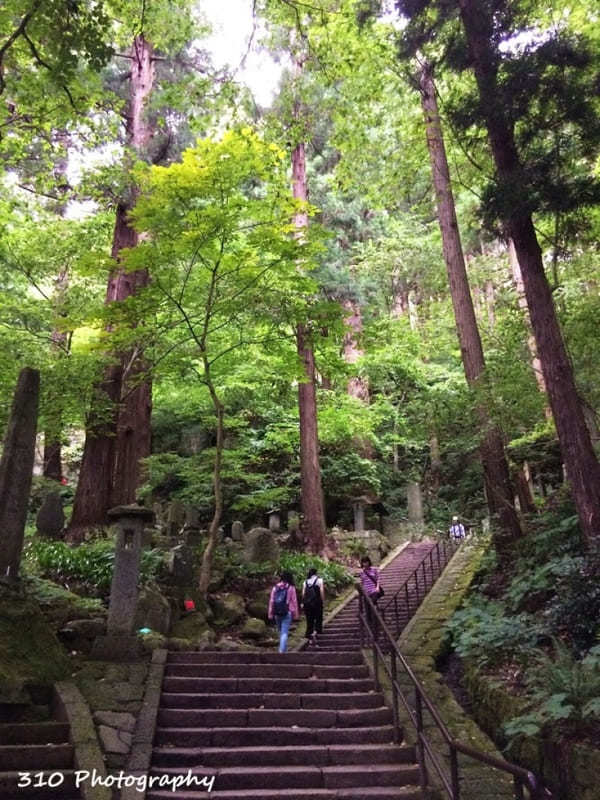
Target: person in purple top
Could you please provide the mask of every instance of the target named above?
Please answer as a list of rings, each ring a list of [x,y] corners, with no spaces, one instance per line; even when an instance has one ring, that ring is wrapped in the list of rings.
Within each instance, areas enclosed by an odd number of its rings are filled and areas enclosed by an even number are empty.
[[[373,567],[370,558],[366,556],[361,559],[361,570],[360,575],[361,585],[364,592],[375,605],[380,597],[381,588],[378,569]],[[367,620],[371,627],[375,629],[376,620],[369,604],[365,604]]]
[[[269,601],[268,614],[268,618],[275,621],[280,635],[279,650],[280,653],[285,652],[287,648],[287,640],[292,619],[298,619],[299,615],[298,600],[293,575],[288,571],[283,571],[280,576],[280,580],[272,588]]]

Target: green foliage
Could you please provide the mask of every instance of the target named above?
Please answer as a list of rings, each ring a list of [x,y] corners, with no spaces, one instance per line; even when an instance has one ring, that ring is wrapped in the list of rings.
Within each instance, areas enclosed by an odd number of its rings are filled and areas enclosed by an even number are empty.
[[[582,659],[575,659],[567,647],[558,639],[553,639],[553,654],[535,653],[529,673],[529,686],[533,708],[526,713],[510,720],[504,727],[505,734],[511,739],[536,735],[552,726],[567,724],[572,731],[582,732],[587,724],[597,720],[600,716],[600,646],[593,647]]]
[[[109,591],[113,573],[115,553],[115,544],[113,539],[100,539],[73,547],[61,541],[48,541],[41,539],[36,539],[28,544],[25,557],[28,568],[40,575],[51,579],[67,587],[73,582],[83,583],[92,594],[97,592],[103,595]],[[142,550],[140,573],[140,584],[142,585],[155,579],[160,571],[162,560],[162,552],[158,550]]]
[[[454,649],[458,654],[481,667],[494,667],[515,660],[523,664],[527,663],[539,638],[544,632],[542,625],[533,617],[525,613],[509,616],[504,604],[475,596],[466,607],[456,612],[449,621],[446,628],[451,637]]]
[[[280,570],[288,570],[294,575],[296,586],[301,585],[306,578],[310,568],[316,568],[319,575],[323,579],[326,590],[331,594],[336,594],[354,581],[352,574],[344,567],[332,561],[326,561],[317,556],[302,552],[296,552],[288,551],[281,554],[279,566]]]

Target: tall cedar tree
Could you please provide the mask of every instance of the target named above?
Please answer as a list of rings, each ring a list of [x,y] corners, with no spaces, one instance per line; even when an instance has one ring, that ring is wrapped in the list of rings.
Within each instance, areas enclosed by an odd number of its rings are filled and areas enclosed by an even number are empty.
[[[413,53],[435,41],[439,53],[440,43],[446,41],[446,58],[473,71],[477,88],[475,110],[486,127],[496,170],[494,190],[486,197],[503,223],[506,237],[513,240],[521,271],[535,339],[565,465],[581,527],[589,549],[595,551],[600,543],[600,468],[586,425],[569,358],[565,347],[532,218],[533,211],[552,209],[558,202],[576,209],[578,203],[590,203],[598,195],[588,178],[581,182],[571,179],[569,185],[559,186],[550,168],[536,169],[532,156],[527,156],[525,140],[517,138],[516,125],[519,118],[525,118],[532,103],[561,102],[559,120],[576,127],[579,137],[598,133],[598,121],[585,105],[590,106],[579,81],[585,56],[582,49],[561,41],[555,31],[544,44],[521,49],[522,55],[511,52],[510,38],[527,25],[523,4],[513,0],[396,0],[397,8],[410,20],[402,35],[402,49]],[[464,62],[465,48],[456,32],[445,39],[440,33],[442,26],[459,15],[465,36],[468,61]],[[542,117],[537,114],[531,135],[539,145],[543,145]],[[507,59],[510,63],[513,81],[500,71]],[[551,95],[545,80],[547,71],[555,78]],[[518,69],[520,57],[527,69]]]
[[[485,378],[485,360],[467,275],[455,208],[445,147],[437,103],[435,87],[430,66],[424,62],[420,70],[419,85],[426,126],[426,135],[437,205],[437,210],[446,266],[465,375],[469,386],[477,392]],[[521,537],[521,528],[513,502],[514,495],[500,429],[491,421],[481,395],[477,402],[477,411],[482,438],[480,450],[490,514],[498,514],[502,534],[496,543],[500,545]]]
[[[104,523],[110,506],[134,502],[139,481],[139,461],[150,454],[151,385],[149,379],[143,377],[143,362],[134,352],[117,353],[105,371],[101,384],[97,387],[86,429],[86,440],[68,536],[73,541],[80,541],[87,527]],[[153,132],[146,119],[145,108],[152,89],[154,72],[152,46],[142,35],[135,37],[130,53],[130,93],[126,127],[127,143],[141,158]],[[127,273],[118,265],[123,249],[136,247],[140,236],[130,224],[129,213],[135,203],[137,192],[133,186],[127,198],[122,200],[117,207],[111,254],[117,265],[109,277],[106,296],[107,304],[134,296],[148,281],[148,271],[143,269]]]
[[[302,526],[304,534],[312,551],[316,553],[323,551],[325,541],[326,527],[319,455],[319,445],[317,415],[316,380],[314,349],[305,323],[298,323],[296,331],[297,350],[303,369],[304,375],[298,386],[300,443],[301,491]],[[299,140],[292,151],[292,180],[293,197],[303,203],[308,203],[308,187],[306,173],[306,162],[305,143]],[[299,210],[293,219],[300,238],[308,225],[308,214],[303,210]],[[294,54],[296,75],[301,75],[303,60],[301,54]],[[298,121],[302,113],[300,99],[296,97],[294,115]]]

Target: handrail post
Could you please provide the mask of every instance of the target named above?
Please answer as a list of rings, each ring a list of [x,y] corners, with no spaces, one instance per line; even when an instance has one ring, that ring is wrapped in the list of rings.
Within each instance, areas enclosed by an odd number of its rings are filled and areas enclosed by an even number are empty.
[[[379,677],[379,656],[377,650],[377,638],[374,624],[371,633],[372,637],[373,651],[374,678],[377,691],[381,691],[381,685]]]
[[[458,754],[453,742],[450,745],[450,755],[451,777],[452,800],[460,800],[460,787],[458,761]]]
[[[425,790],[428,784],[428,775],[425,757],[425,748],[423,742],[423,717],[422,700],[420,687],[415,686],[415,710],[417,725],[417,756],[420,773],[420,785],[422,790]]]
[[[440,542],[438,541],[436,545],[436,550],[438,566],[438,575],[441,575],[442,568],[441,567],[440,546]]]
[[[359,607],[358,605],[359,623],[360,639],[361,649],[365,648],[365,623],[364,618],[365,610],[364,599],[363,595],[359,591]]]
[[[394,740],[396,744],[400,744],[402,740],[400,732],[399,711],[399,705],[397,679],[397,663],[395,650],[392,647],[391,654],[391,664],[392,686],[392,704],[394,732]]]
[[[398,599],[396,594],[394,597],[394,603],[395,623],[396,636],[400,636],[400,623],[398,605]]]

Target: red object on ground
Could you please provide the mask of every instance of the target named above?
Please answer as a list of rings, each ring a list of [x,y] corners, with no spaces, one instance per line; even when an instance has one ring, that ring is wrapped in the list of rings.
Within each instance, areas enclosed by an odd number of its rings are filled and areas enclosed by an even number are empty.
[[[190,599],[186,599],[185,601],[184,599],[184,606],[187,611],[194,611],[195,609],[195,605],[194,601]]]

